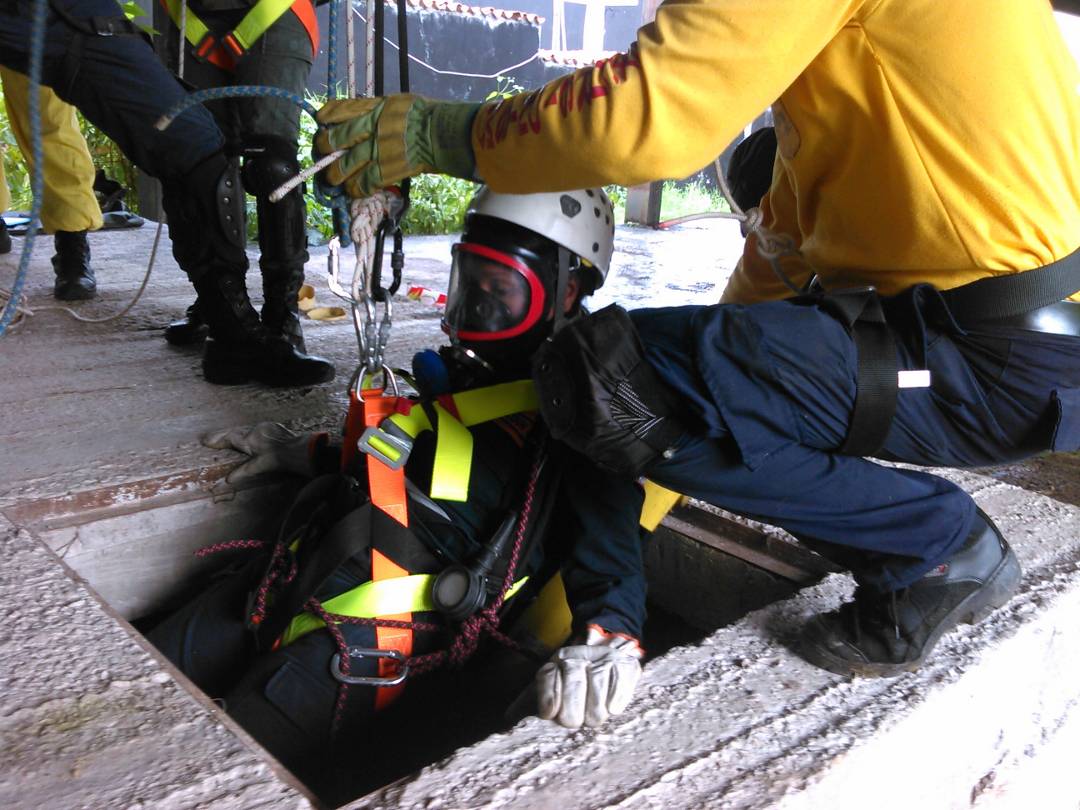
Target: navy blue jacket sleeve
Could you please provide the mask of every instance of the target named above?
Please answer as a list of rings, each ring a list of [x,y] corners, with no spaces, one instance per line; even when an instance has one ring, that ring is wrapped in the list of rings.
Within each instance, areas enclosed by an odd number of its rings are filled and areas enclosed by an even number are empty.
[[[561,569],[576,634],[592,622],[610,631],[626,633],[640,639],[645,618],[646,582],[643,569],[642,538],[639,521],[644,495],[636,481],[599,470],[584,457],[563,447],[558,450],[565,455],[553,529],[561,560]]]

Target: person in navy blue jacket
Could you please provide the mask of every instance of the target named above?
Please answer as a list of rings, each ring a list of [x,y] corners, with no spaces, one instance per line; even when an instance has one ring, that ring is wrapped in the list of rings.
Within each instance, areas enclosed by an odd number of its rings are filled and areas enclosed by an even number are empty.
[[[601,189],[534,195],[500,195],[483,188],[470,205],[462,241],[456,244],[443,324],[451,345],[419,354],[412,365],[419,404],[399,406],[379,435],[407,439],[408,530],[371,506],[365,465],[382,463],[359,453],[341,471],[342,450],[324,434],[298,435],[273,422],[207,436],[209,446],[241,450],[252,457],[228,476],[231,483],[271,470],[286,470],[313,477],[286,518],[280,541],[291,549],[265,553],[217,583],[151,631],[149,638],[202,689],[224,700],[229,713],[278,758],[317,790],[326,782],[326,748],[367,732],[373,712],[390,701],[403,661],[388,662],[380,632],[401,631],[356,621],[333,622],[333,634],[323,624],[346,600],[379,602],[367,614],[405,617],[432,629],[406,628],[412,671],[464,657],[472,647],[467,637],[489,618],[492,633],[508,611],[515,612],[555,573],[559,571],[572,618],[571,636],[537,674],[539,713],[566,726],[597,725],[629,704],[640,670],[645,591],[639,524],[643,495],[635,479],[603,474],[570,448],[546,441],[529,378],[531,357],[558,322],[574,319],[583,299],[604,281],[613,248],[612,204]],[[373,597],[389,559],[394,575],[439,575],[408,604]],[[441,444],[450,429],[415,430],[415,422],[440,423],[435,405],[467,424],[474,449],[456,457]],[[481,590],[469,595],[469,581],[479,571]],[[522,590],[504,599],[504,589],[512,580]],[[314,583],[298,597],[291,582]],[[474,415],[477,400],[492,419]],[[456,497],[446,493],[465,478]],[[304,556],[306,544],[320,549]]]

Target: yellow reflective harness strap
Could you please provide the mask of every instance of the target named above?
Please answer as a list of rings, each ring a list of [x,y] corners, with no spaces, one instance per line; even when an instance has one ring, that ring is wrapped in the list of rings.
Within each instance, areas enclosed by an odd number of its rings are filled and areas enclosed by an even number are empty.
[[[410,613],[430,611],[435,609],[431,594],[435,574],[417,574],[407,576],[369,581],[325,602],[322,606],[328,613],[355,618],[372,618]],[[324,622],[315,615],[305,612],[295,617],[282,635],[281,646],[287,646],[301,637],[324,626]],[[513,584],[506,597],[511,598],[529,579],[524,576]]]
[[[233,30],[231,35],[243,49],[240,53],[247,50],[282,16],[290,9],[293,4],[294,0],[260,0],[250,10]],[[228,44],[230,35],[226,35],[223,39]]]
[[[192,11],[189,7],[186,11],[186,18],[184,23],[185,37],[192,46],[198,52],[199,46],[210,31],[207,27]],[[170,18],[177,27],[181,28],[181,8],[184,0],[161,0]]]
[[[520,380],[438,397],[430,409],[436,415],[436,447],[432,473],[431,497],[441,499],[462,502],[467,499],[473,444],[473,439],[469,427],[518,413],[538,410],[538,399],[532,380]],[[388,434],[386,422],[413,440],[423,432],[432,428],[428,411],[415,402],[410,407],[390,415],[379,427]],[[380,454],[394,462],[401,458],[402,451],[390,442],[370,434],[366,442]]]
[[[530,380],[520,380],[454,394],[450,397],[456,409],[458,417],[463,425],[468,427],[519,412],[539,410],[539,402],[534,383]]]
[[[443,408],[440,404],[436,403],[434,407],[438,420],[436,432],[436,449],[433,463],[430,496],[434,498],[462,502],[466,501],[468,496],[468,487],[472,465],[461,461],[466,460],[471,462],[473,450],[473,436],[466,426]]]
[[[234,29],[220,37],[220,45],[227,47],[230,55],[234,59],[240,57],[255,44],[270,27],[296,4],[298,0],[260,0],[246,14]],[[170,18],[177,27],[185,29],[185,37],[192,47],[197,57],[229,70],[235,64],[218,52],[219,42],[211,33],[207,25],[193,13],[190,7],[182,9],[185,0],[161,0]],[[317,25],[309,8],[297,7],[296,12],[312,40],[313,54],[317,47]],[[183,15],[184,25],[180,26]]]

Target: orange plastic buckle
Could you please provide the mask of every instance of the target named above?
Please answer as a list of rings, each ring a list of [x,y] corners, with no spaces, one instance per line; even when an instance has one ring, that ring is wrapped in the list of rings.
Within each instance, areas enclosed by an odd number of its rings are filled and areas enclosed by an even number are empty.
[[[246,52],[245,49],[231,33],[225,36],[222,40],[223,44],[229,48],[233,53],[234,57],[239,58]]]

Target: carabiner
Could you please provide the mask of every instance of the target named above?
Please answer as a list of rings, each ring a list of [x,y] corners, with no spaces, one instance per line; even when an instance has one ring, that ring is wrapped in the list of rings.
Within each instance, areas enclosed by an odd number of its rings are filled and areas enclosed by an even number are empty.
[[[393,677],[375,677],[353,676],[343,673],[340,668],[341,658],[340,653],[335,653],[331,660],[330,669],[334,678],[340,682],[351,685],[359,685],[381,687],[389,687],[398,685],[404,682],[408,675],[409,669],[408,660],[401,651],[393,649],[380,649],[357,647],[349,647],[347,651],[350,660],[357,658],[391,659],[399,664],[399,672]]]

